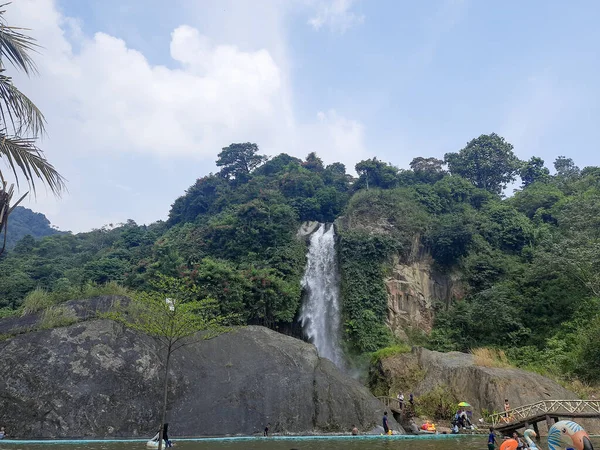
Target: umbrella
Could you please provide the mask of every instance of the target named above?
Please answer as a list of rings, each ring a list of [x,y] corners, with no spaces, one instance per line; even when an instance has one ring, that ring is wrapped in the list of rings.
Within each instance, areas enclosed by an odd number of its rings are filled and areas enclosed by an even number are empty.
[[[458,404],[459,407],[470,407],[472,406],[468,403],[463,401]]]

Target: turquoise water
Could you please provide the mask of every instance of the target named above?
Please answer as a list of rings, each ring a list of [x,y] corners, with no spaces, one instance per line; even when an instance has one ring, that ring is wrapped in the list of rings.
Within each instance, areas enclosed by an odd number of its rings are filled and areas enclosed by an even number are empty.
[[[458,450],[487,450],[486,444],[487,436],[483,435],[473,436],[461,436],[439,435],[435,436],[408,437],[404,436],[376,436],[312,437],[236,438],[214,439],[188,439],[175,440],[177,444],[174,450],[306,450]],[[145,441],[138,440],[118,441],[11,441],[0,441],[0,450],[50,450],[84,450],[146,450]],[[592,438],[595,449],[600,449],[600,440],[597,436]],[[547,449],[545,438],[539,449]]]

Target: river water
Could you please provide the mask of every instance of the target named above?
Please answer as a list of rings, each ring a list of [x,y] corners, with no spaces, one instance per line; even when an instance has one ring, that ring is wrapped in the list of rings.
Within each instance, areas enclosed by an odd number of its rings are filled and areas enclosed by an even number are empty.
[[[279,439],[267,438],[254,438],[239,440],[219,440],[179,441],[173,449],[180,450],[336,450],[487,450],[487,435],[478,435],[476,436],[453,436],[423,437],[356,437],[337,439],[304,439],[300,440],[292,438]],[[0,450],[146,450],[145,443],[136,441],[115,443],[99,441],[95,442],[67,443],[55,441],[42,444],[37,443],[17,442],[8,441],[0,441]],[[600,449],[600,437],[592,437],[592,442],[596,450]],[[547,449],[545,436],[539,450]]]

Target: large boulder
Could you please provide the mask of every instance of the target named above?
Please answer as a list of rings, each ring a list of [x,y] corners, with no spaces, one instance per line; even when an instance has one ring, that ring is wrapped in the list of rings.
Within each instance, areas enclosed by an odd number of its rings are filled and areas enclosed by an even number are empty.
[[[481,417],[482,411],[495,412],[503,411],[504,399],[508,399],[511,407],[523,406],[543,400],[560,399],[578,399],[577,395],[566,389],[556,382],[539,374],[515,368],[488,367],[477,364],[474,355],[457,352],[443,353],[415,347],[412,352],[398,355],[380,360],[376,367],[372,367],[370,375],[371,382],[376,384],[375,388],[380,391],[389,390],[401,390],[414,393],[416,400],[439,386],[448,391],[457,399],[468,402],[473,406],[475,417]],[[587,426],[591,429],[598,428],[592,424]]]
[[[197,340],[175,353],[172,361],[169,410],[170,434],[174,436],[244,434],[259,432],[270,421],[273,432],[348,432],[353,424],[366,431],[380,422],[383,411],[381,403],[361,384],[342,373],[328,360],[319,357],[314,346],[261,327],[244,327],[207,341]],[[162,398],[163,352],[155,340],[109,320],[91,320],[60,328],[20,334],[3,342],[0,364],[0,422],[12,435],[24,438],[148,436],[156,432]]]
[[[504,410],[504,399],[508,399],[511,407],[523,406],[543,400],[577,400],[578,396],[551,379],[535,373],[511,367],[490,367],[478,364],[474,355],[466,353],[454,352],[445,353],[437,352],[414,346],[412,352],[397,355],[379,360],[376,365],[372,367],[369,375],[371,387],[379,395],[393,395],[400,390],[406,393],[414,393],[416,403],[421,395],[425,395],[439,387],[453,396],[456,400],[467,401],[472,405],[475,418],[483,417],[483,412],[500,412]],[[600,425],[597,420],[576,419],[589,433],[600,433]],[[539,424],[541,433],[547,431],[544,420]]]
[[[469,402],[477,413],[482,410],[493,411],[503,411],[504,399],[508,399],[512,407],[530,404],[541,400],[556,399],[577,399],[576,394],[564,388],[554,381],[538,374],[515,368],[502,368],[477,365],[472,354],[457,352],[442,353],[415,346],[412,352],[398,355],[381,360],[376,370],[389,384],[403,386],[417,396],[425,394],[438,386],[442,386],[450,390],[455,397]],[[414,376],[418,370],[419,376]]]
[[[456,352],[442,353],[419,348],[418,355],[420,364],[427,369],[427,374],[419,387],[425,391],[435,384],[441,382],[451,386],[457,397],[467,399],[478,410],[482,409],[503,411],[504,399],[508,399],[512,407],[530,404],[541,400],[556,399],[577,399],[577,395],[566,389],[554,381],[536,373],[514,368],[485,367],[475,363],[475,357],[471,354]]]

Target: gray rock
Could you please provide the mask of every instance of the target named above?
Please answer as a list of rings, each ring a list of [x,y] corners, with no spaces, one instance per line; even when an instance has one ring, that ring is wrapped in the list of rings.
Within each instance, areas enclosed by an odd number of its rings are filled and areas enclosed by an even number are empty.
[[[478,411],[485,408],[489,411],[502,411],[505,397],[512,407],[530,404],[541,400],[558,399],[577,399],[576,394],[564,388],[554,381],[538,374],[515,368],[501,368],[480,366],[476,365],[472,354],[456,352],[442,353],[419,348],[417,354],[420,365],[426,369],[427,373],[425,377],[418,387],[416,393],[426,392],[439,384],[447,384],[459,399],[467,401]]]
[[[77,321],[82,321],[94,319],[100,314],[105,313],[112,309],[115,305],[126,306],[130,301],[128,297],[107,295],[83,299],[72,300],[59,304],[67,313]],[[37,330],[42,326],[43,312],[38,312],[22,316],[10,317],[0,320],[0,335],[13,335]]]
[[[319,227],[320,223],[316,221],[305,221],[307,222],[303,222],[297,232],[297,238],[302,239],[306,239]]]
[[[350,432],[352,424],[363,430],[370,429],[381,421],[383,406],[358,382],[343,374],[327,359],[319,358],[314,346],[261,327],[245,327],[207,341],[197,341],[175,353],[171,371],[169,418],[171,436],[246,434],[259,433],[269,421],[273,432]],[[155,340],[108,320],[92,320],[61,328],[21,334],[3,342],[0,364],[0,421],[12,436],[24,438],[148,436],[153,435],[159,422],[163,377],[162,352]],[[390,418],[390,425],[396,429],[400,427]]]
[[[397,355],[380,361],[377,367],[372,368],[371,380],[376,379],[384,387],[402,386],[405,392],[415,393],[415,401],[419,402],[419,396],[429,392],[438,386],[442,386],[450,391],[461,401],[466,401],[472,405],[475,419],[479,418],[484,409],[490,412],[502,412],[504,405],[504,399],[508,399],[512,408],[527,405],[543,400],[563,399],[561,400],[578,399],[575,393],[566,389],[553,380],[535,373],[516,368],[500,368],[477,365],[473,355],[459,352],[443,353],[415,347],[411,353]],[[590,432],[599,432],[598,423],[582,419],[577,421]],[[544,431],[544,424],[540,422],[540,429]],[[406,424],[405,429],[410,429]]]

